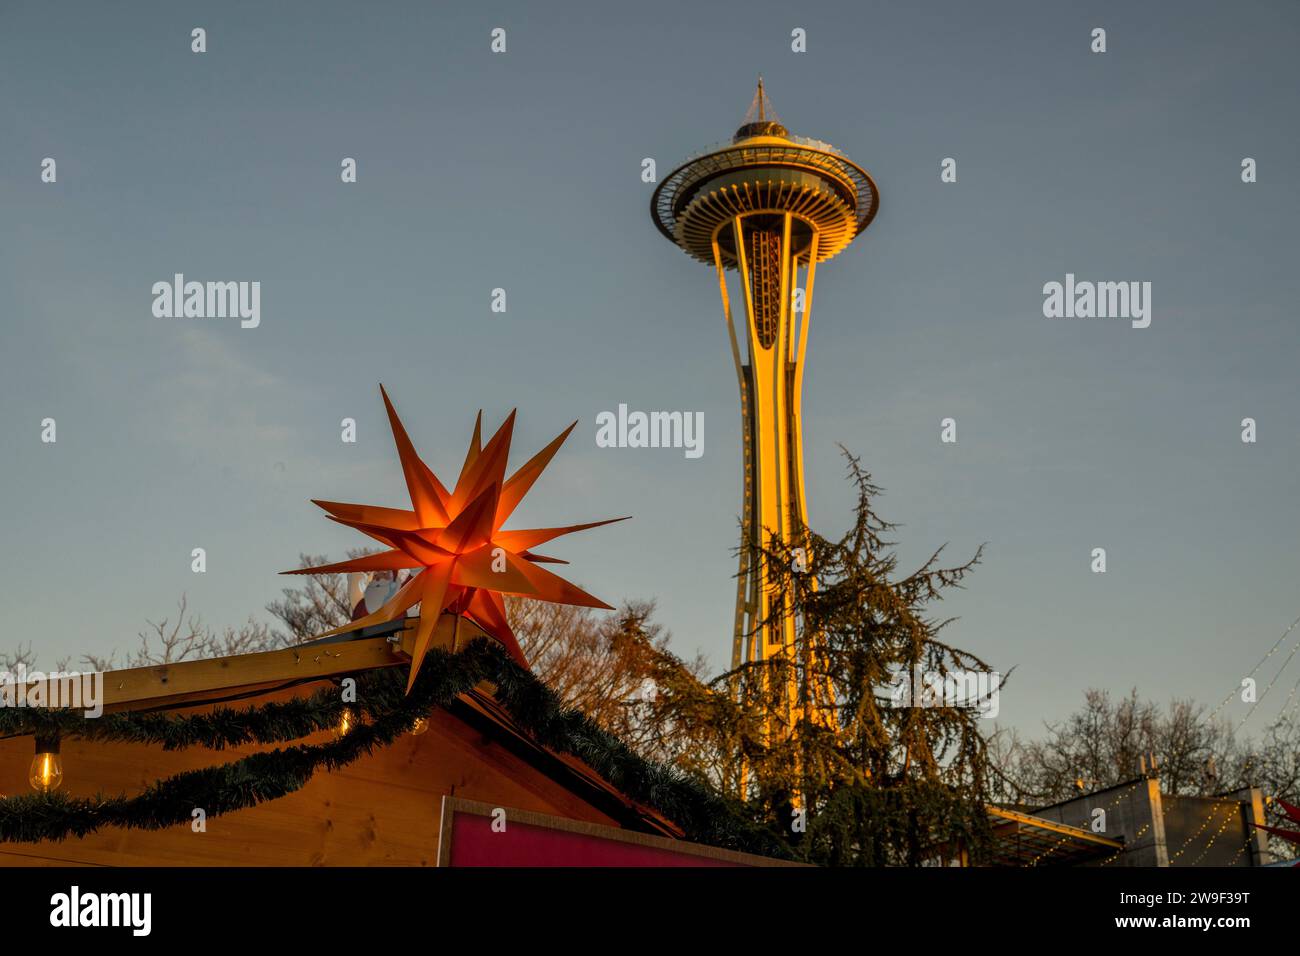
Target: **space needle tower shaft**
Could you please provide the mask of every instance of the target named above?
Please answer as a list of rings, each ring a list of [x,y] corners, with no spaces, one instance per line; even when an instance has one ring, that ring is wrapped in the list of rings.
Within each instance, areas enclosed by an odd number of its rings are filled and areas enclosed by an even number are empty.
[[[740,393],[744,447],[742,525],[732,658],[733,666],[796,653],[799,625],[767,556],[800,553],[807,524],[802,431],[802,399],[815,276],[818,264],[841,252],[874,219],[880,199],[870,175],[829,144],[791,135],[773,113],[761,79],[750,110],[731,142],[695,157],[673,171],[656,188],[650,208],[658,230],[694,258],[715,268]],[[809,698],[795,677],[782,692],[779,718],[788,723]]]

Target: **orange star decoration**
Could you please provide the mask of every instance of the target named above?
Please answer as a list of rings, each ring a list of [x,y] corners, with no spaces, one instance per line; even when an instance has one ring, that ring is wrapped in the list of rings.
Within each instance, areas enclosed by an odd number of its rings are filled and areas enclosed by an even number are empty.
[[[314,500],[334,520],[354,528],[392,549],[344,562],[282,573],[301,574],[418,570],[379,610],[319,636],[326,637],[350,630],[397,620],[418,602],[420,609],[407,687],[408,694],[431,643],[438,617],[445,611],[468,618],[501,643],[522,666],[529,666],[508,623],[502,595],[510,594],[549,602],[610,609],[608,605],[537,564],[566,562],[534,553],[528,549],[563,535],[625,519],[614,519],[564,527],[506,531],[501,528],[577,424],[573,424],[508,479],[505,474],[515,415],[513,411],[486,445],[481,445],[481,412],[455,489],[449,492],[416,452],[385,390],[380,386],[414,510],[406,510]]]

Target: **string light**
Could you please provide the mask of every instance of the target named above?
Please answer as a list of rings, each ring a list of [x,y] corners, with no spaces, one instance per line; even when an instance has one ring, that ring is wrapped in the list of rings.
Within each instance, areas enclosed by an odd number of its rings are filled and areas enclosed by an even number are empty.
[[[1198,829],[1186,839],[1182,846],[1169,860],[1170,865],[1181,856],[1201,833],[1205,831],[1223,806],[1222,804],[1214,804]],[[1239,812],[1237,804],[1230,804],[1226,807],[1228,811],[1225,823],[1209,842],[1206,847],[1207,850],[1231,820],[1234,814]],[[1162,807],[1162,816],[1167,816],[1169,811],[1167,807]],[[1172,803],[1176,802],[1177,798],[1172,798],[1167,802]]]
[[[1248,720],[1263,701],[1285,669],[1300,650],[1300,638],[1298,638],[1290,653],[1264,689],[1238,724],[1238,730]]]
[[[411,736],[418,736],[424,734],[429,728],[429,722],[427,717],[417,717],[412,723],[409,732]]]
[[[1145,781],[1139,780],[1124,788],[1105,806],[1101,808],[1104,814],[1115,808],[1120,802]],[[1069,840],[1073,839],[1073,835],[1067,834],[1062,838],[1030,860],[1025,866],[1037,866],[1040,860],[1053,853]],[[1090,829],[1087,820],[1078,828],[1083,829]],[[1123,852],[1122,847],[1109,859],[1113,859]],[[1140,836],[1145,829],[1146,824],[1136,836]],[[1076,785],[1083,782],[1081,778],[1076,781]]]
[[[1237,808],[1230,806],[1227,812],[1223,823],[1208,842],[1200,854],[1190,865],[1195,866],[1199,864],[1212,847],[1219,837],[1227,828],[1237,814],[1234,812]]]
[[[1057,850],[1065,843],[1073,839],[1073,834],[1066,834],[1053,845],[1036,856],[1026,865],[1030,867],[1038,865],[1039,861]]]
[[[356,721],[356,716],[351,708],[345,707],[342,711],[339,723],[334,732],[334,736],[336,739],[344,737],[354,728]]]
[[[1279,722],[1287,718],[1291,710],[1300,705],[1300,701],[1295,700],[1298,691],[1300,691],[1300,678],[1297,678],[1290,691],[1287,698],[1279,712],[1278,719]]]
[[[1120,857],[1126,850],[1133,847],[1125,846],[1118,849],[1109,857],[1102,861],[1099,865],[1104,866],[1108,865]],[[1133,841],[1135,842],[1141,838],[1150,827],[1150,822],[1143,824],[1141,828],[1133,835]]]
[[[35,746],[36,752],[29,771],[29,782],[34,789],[43,793],[48,793],[58,789],[61,785],[63,778],[63,771],[58,738],[45,738],[37,737]]]
[[[1232,858],[1229,860],[1227,865],[1235,865],[1237,860],[1248,848],[1256,838],[1256,834],[1252,832],[1247,835],[1244,842],[1238,849]]]
[[[1104,814],[1115,808],[1124,799],[1146,780],[1138,780],[1121,790],[1108,804],[1101,808]],[[1057,850],[1066,842],[1073,838],[1068,834],[1030,860],[1027,866],[1035,866],[1043,859]],[[1105,861],[1101,865],[1111,862],[1125,851],[1123,847]],[[1140,837],[1149,825],[1144,825],[1135,838]],[[1087,820],[1080,827],[1080,829],[1090,829]],[[1076,781],[1076,785],[1083,783],[1082,777]]]
[[[1246,676],[1251,678],[1277,650],[1284,642],[1288,636],[1300,623],[1300,617],[1297,617],[1273,646]],[[1215,708],[1211,713],[1209,719],[1212,723],[1219,713],[1240,690],[1240,686],[1233,689]]]

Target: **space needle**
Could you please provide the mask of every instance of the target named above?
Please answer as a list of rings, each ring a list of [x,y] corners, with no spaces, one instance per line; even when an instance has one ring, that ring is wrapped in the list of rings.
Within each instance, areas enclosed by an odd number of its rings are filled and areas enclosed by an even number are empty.
[[[729,142],[704,151],[672,171],[655,189],[651,202],[651,217],[661,233],[695,259],[715,268],[740,394],[743,427],[744,475],[732,666],[795,653],[798,622],[784,603],[779,577],[767,572],[767,553],[798,553],[808,526],[802,443],[802,397],[816,266],[843,251],[873,221],[880,203],[876,185],[868,173],[828,143],[792,135],[774,114],[761,80],[745,120]],[[787,723],[809,699],[793,677],[783,691],[780,718]]]

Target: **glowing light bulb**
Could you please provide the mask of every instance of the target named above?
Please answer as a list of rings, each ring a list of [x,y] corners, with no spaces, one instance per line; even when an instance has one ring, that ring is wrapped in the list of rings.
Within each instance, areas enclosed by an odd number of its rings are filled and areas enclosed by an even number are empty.
[[[349,733],[354,727],[356,718],[351,708],[344,708],[341,715],[340,721],[335,731],[335,737],[340,738]]]
[[[38,739],[36,743],[36,752],[29,771],[29,782],[34,789],[43,793],[52,792],[60,787],[63,777],[63,769],[57,740]]]
[[[409,731],[412,736],[417,736],[425,733],[429,728],[429,723],[427,717],[418,717],[413,722]]]

